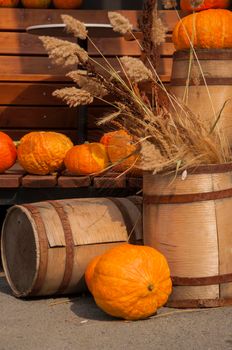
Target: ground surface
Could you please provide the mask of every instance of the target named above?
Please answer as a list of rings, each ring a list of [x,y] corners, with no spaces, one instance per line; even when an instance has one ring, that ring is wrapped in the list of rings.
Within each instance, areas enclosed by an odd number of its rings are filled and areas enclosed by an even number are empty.
[[[46,299],[25,301],[16,299],[12,296],[4,278],[0,276],[0,350],[77,350],[81,349],[96,350],[141,350],[157,350],[161,349],[174,350],[215,350],[232,349],[232,308],[225,308],[191,311],[181,311],[173,309],[164,308],[159,311],[158,315],[143,321],[131,322],[119,321],[109,317],[99,310],[89,296],[76,298],[68,302],[67,298]]]

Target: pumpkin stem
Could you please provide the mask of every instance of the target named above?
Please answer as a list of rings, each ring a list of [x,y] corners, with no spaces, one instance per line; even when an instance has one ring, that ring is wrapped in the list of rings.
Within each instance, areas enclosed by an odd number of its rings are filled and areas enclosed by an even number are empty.
[[[153,291],[154,287],[154,286],[155,285],[152,284],[148,285],[147,289],[150,291]]]

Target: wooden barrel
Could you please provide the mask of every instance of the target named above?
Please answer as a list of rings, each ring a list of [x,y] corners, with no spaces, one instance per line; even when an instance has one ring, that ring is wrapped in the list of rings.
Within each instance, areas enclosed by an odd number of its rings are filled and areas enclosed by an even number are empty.
[[[188,50],[175,52],[173,58],[173,64],[171,78],[170,92],[181,100],[183,99],[186,89],[186,84],[189,68],[190,70],[190,79],[188,89],[188,97],[186,102],[188,107],[201,118],[207,121],[210,128],[215,121],[213,107],[217,116],[227,100],[227,102],[222,112],[220,120],[221,125],[230,144],[232,147],[232,117],[231,119],[232,109],[232,49],[198,49],[196,52],[199,61],[207,83],[212,102],[212,105],[196,59],[194,59],[190,66],[190,53]]]
[[[3,223],[1,244],[3,265],[7,280],[15,296],[20,297],[60,294],[79,293],[85,291],[84,274],[87,265],[93,257],[99,255],[111,247],[127,241],[130,234],[132,243],[141,242],[142,236],[142,216],[138,206],[139,198],[91,198],[50,201],[20,205],[16,205],[10,208]]]
[[[189,171],[186,180],[179,174],[175,180],[173,174],[168,176],[145,174],[143,187],[144,199],[144,244],[152,246],[162,252],[166,257],[170,267],[173,284],[173,291],[168,303],[170,307],[190,308],[199,307],[212,307],[228,305],[232,305],[232,164],[200,167],[194,172]]]

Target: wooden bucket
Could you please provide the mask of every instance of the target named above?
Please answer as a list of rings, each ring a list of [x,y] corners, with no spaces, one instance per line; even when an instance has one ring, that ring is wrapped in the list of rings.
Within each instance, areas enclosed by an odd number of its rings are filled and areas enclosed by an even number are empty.
[[[85,291],[84,274],[87,265],[93,257],[101,254],[111,247],[128,240],[128,234],[132,234],[131,241],[142,243],[142,216],[139,207],[139,196],[130,198],[91,198],[50,201],[20,205],[16,205],[10,208],[3,224],[1,244],[3,265],[7,280],[15,296],[19,297],[34,296],[42,296],[56,294],[79,293]]]
[[[231,116],[232,112],[232,49],[198,49],[196,52],[206,80],[212,101],[212,105],[210,99],[196,60],[191,65],[190,80],[188,90],[188,97],[187,104],[190,109],[201,118],[205,120],[212,126],[215,120],[212,106],[213,105],[217,116],[227,100],[227,102],[222,112],[219,124],[222,126],[230,144],[232,147],[232,120]],[[188,75],[190,54],[188,50],[184,51],[179,51],[174,53],[171,80],[170,92],[181,100],[183,99]],[[197,82],[196,82],[197,75],[201,79]]]
[[[200,307],[214,307],[228,305],[232,305],[232,164],[224,165],[199,167],[195,172],[189,172],[185,181],[179,174],[174,181],[174,174],[168,176],[145,174],[143,187],[144,199],[144,244],[156,248],[166,256],[169,264],[173,281],[173,291],[167,305],[171,307],[189,308]]]

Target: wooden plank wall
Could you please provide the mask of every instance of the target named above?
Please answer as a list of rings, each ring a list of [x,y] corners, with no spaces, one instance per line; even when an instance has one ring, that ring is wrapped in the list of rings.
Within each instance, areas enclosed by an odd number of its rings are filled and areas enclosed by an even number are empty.
[[[38,37],[27,33],[26,28],[30,25],[60,23],[60,15],[65,11],[62,10],[0,9],[1,20],[0,25],[0,129],[6,132],[16,140],[31,130],[53,130],[65,133],[77,144],[78,115],[77,110],[69,108],[51,95],[54,90],[72,84],[65,77],[66,71],[62,68],[52,65],[46,54]],[[113,38],[109,39],[99,38],[94,41],[107,58],[112,59],[116,55],[121,56],[125,55],[140,56],[140,51],[136,42],[127,41],[123,38]],[[170,35],[167,36],[167,43],[161,47],[161,60],[158,68],[162,78],[166,83],[170,79],[173,49]],[[96,127],[95,120],[105,112],[106,108],[99,104],[89,106],[88,112],[88,141],[98,140],[102,132]],[[97,11],[74,10],[65,12],[86,23],[108,23],[107,12],[102,10]],[[168,27],[170,33],[177,18],[176,14],[172,11],[161,11],[161,16]],[[124,15],[136,26],[137,20],[140,15],[140,11],[119,11]],[[97,51],[90,45],[89,54],[99,60]]]

